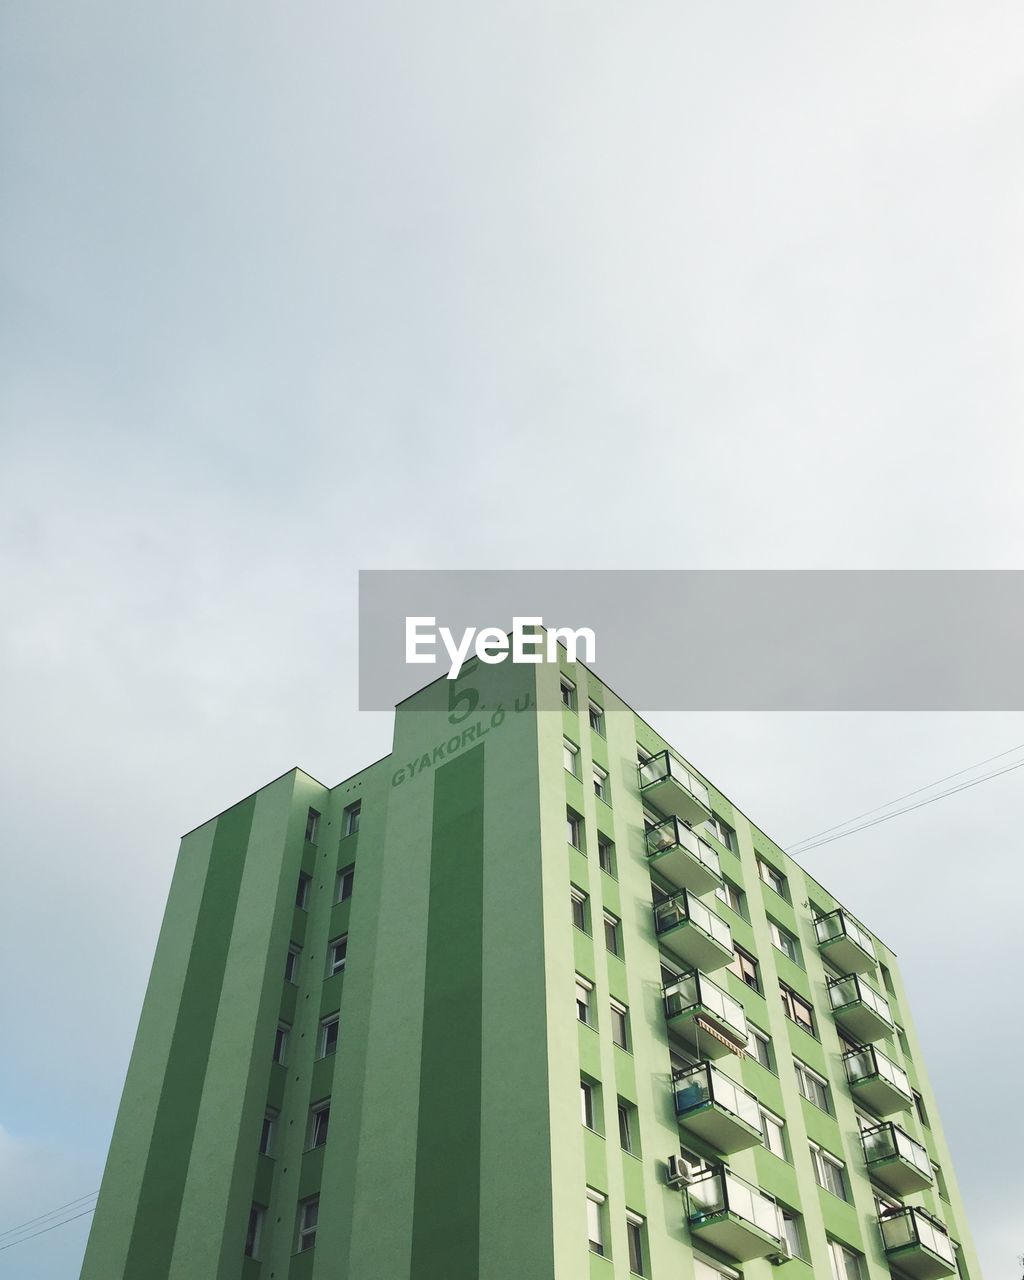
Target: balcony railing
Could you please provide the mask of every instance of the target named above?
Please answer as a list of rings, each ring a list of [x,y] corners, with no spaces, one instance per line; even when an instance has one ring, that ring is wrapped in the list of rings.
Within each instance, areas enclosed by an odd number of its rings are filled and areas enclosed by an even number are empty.
[[[862,1131],[861,1140],[869,1173],[885,1186],[901,1196],[931,1186],[933,1179],[930,1158],[925,1148],[895,1123],[888,1121]]]
[[[722,967],[730,962],[733,952],[732,935],[728,924],[689,892],[685,890],[659,902],[654,907],[655,929],[660,941],[693,968],[708,970]]]
[[[848,973],[872,972],[877,961],[873,940],[861,926],[841,908],[819,918],[814,923],[818,945],[836,964],[839,969]]]
[[[830,979],[828,986],[830,1004],[837,1022],[862,1042],[867,1043],[894,1032],[894,1025],[888,1001],[858,975],[852,974],[840,978]]]
[[[651,866],[655,867],[676,887],[689,889],[697,893],[707,892],[721,884],[721,870],[718,852],[677,817],[670,818],[646,830],[647,856]]]
[[[882,1216],[879,1221],[885,1252],[901,1270],[922,1280],[932,1280],[936,1277],[955,1274],[956,1268],[955,1248],[943,1224],[919,1208],[908,1206]]]
[[[743,1047],[746,1043],[748,1035],[745,1013],[742,1005],[709,978],[695,971],[681,977],[663,989],[665,1015],[673,1030],[683,1035],[693,1043],[703,1046],[703,1056],[717,1057],[735,1047]],[[718,1034],[700,1039],[699,1032],[702,1023]]]
[[[652,800],[662,812],[675,814],[690,823],[708,820],[711,813],[709,793],[706,786],[665,749],[638,765],[638,778],[641,795]]]
[[[738,1261],[746,1261],[780,1252],[784,1229],[779,1209],[774,1199],[723,1166],[716,1166],[693,1181],[687,1186],[688,1214],[691,1232],[698,1240],[706,1241]]]
[[[760,1108],[756,1097],[707,1061],[678,1072],[672,1080],[677,1116],[681,1124],[727,1155],[759,1144],[762,1139]]]
[[[863,1098],[883,1117],[896,1111],[907,1110],[913,1106],[913,1091],[906,1072],[879,1050],[870,1045],[845,1053],[843,1059],[848,1080],[852,1092]]]

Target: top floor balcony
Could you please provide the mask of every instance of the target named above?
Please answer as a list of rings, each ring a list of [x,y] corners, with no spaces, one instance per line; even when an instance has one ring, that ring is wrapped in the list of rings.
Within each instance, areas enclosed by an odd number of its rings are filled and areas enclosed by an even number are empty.
[[[677,817],[670,818],[646,830],[647,859],[649,867],[655,869],[677,889],[686,889],[695,894],[707,893],[721,885],[722,881],[719,857],[714,848],[700,837]]]
[[[663,813],[674,815],[690,825],[706,821],[711,818],[710,798],[707,787],[666,750],[658,753],[638,765],[640,795]]]
[[[841,908],[816,919],[815,930],[820,952],[843,973],[854,974],[873,972],[877,963],[873,940],[861,926]]]
[[[955,1275],[957,1271],[955,1248],[943,1224],[917,1207],[906,1206],[882,1215],[879,1221],[886,1256],[890,1263],[903,1273],[917,1280],[934,1280]]]

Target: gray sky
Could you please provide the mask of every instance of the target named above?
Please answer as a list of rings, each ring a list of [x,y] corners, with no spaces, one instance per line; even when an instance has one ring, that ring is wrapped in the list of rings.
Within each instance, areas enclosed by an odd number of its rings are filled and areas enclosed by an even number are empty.
[[[3,232],[0,704],[3,708],[0,956],[5,974],[5,1052],[0,1057],[0,1230],[97,1187],[180,833],[295,763],[333,783],[389,749],[390,717],[355,712],[355,573],[363,567],[1021,567],[1021,333],[1024,329],[1024,12],[1015,4],[566,3],[371,5],[33,3],[0,14]],[[1021,772],[812,854],[805,861],[899,950],[988,1280],[1012,1274],[1024,1193],[1012,1090],[1024,1044],[1005,1000],[1019,963]],[[674,716],[658,725],[778,840],[795,839],[1024,739],[1022,716]],[[88,1219],[0,1254],[0,1276],[42,1280],[76,1277]],[[740,600],[720,625],[757,627]]]

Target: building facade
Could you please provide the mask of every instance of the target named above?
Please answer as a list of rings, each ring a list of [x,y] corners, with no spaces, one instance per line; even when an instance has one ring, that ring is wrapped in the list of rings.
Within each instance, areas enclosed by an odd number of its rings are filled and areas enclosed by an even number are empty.
[[[183,837],[81,1278],[86,1280],[623,1280],[632,1275],[672,1280],[936,1277],[981,1278],[893,953],[582,665],[504,665],[469,667],[456,683],[439,679],[396,708],[393,754],[330,789],[295,769]]]

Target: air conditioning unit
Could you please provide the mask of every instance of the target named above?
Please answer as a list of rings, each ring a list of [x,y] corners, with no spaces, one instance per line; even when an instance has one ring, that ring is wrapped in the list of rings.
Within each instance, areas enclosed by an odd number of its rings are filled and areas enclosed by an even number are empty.
[[[666,1180],[669,1185],[677,1188],[690,1183],[691,1177],[685,1161],[679,1156],[673,1154],[668,1157],[666,1162],[667,1170]]]

